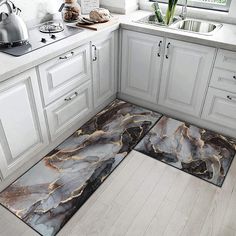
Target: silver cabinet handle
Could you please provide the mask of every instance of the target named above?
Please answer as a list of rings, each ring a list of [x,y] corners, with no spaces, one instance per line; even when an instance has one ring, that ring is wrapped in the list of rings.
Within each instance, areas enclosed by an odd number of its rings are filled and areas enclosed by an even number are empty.
[[[236,96],[229,96],[228,94],[227,99],[233,101],[231,100],[236,100]]]
[[[171,45],[170,41],[167,45],[166,55],[166,59],[169,59],[169,50]]]
[[[92,45],[93,51],[94,49],[94,54],[93,61],[96,61],[97,59],[97,47],[94,45]]]
[[[159,50],[158,51],[157,56],[160,57],[161,57],[161,49],[162,41],[160,41],[158,45]]]
[[[78,92],[75,92],[74,94],[69,97],[64,99],[64,100],[68,102],[69,101],[70,101],[76,97],[78,96]]]
[[[63,56],[59,57],[60,60],[64,60],[68,59],[73,56],[74,56],[74,52],[73,51],[69,53],[71,54],[66,55],[62,57]]]

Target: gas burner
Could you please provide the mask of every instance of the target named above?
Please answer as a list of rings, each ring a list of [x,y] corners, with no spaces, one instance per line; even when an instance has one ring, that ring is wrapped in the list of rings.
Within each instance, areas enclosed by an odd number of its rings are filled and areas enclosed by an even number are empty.
[[[64,30],[63,24],[59,22],[49,21],[51,22],[47,22],[42,25],[39,27],[39,31],[43,33],[56,33],[60,32]]]
[[[0,48],[12,48],[20,46],[28,45],[29,43],[29,41],[25,40],[27,41],[22,41],[10,43],[4,43],[0,42]]]

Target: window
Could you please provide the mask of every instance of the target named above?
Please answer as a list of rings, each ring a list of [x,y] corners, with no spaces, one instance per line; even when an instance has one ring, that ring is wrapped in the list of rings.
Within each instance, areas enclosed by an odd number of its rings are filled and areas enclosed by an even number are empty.
[[[227,11],[229,11],[230,3],[231,5],[231,0],[188,0],[188,6],[200,8],[216,10],[229,12]],[[186,0],[179,0],[178,3],[179,5],[183,5],[185,1]],[[161,2],[168,3],[168,0],[158,0],[156,1]],[[151,2],[155,2],[155,0],[150,0]]]

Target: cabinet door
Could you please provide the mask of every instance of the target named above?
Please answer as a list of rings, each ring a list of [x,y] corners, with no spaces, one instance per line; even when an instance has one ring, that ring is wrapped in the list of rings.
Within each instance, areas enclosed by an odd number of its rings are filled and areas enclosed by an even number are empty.
[[[45,126],[45,122],[39,90],[37,82],[37,76],[35,70],[30,70],[0,84],[0,168],[4,178],[13,172],[28,160],[34,157],[34,155],[42,149],[48,144],[46,127]]]
[[[91,74],[90,51],[90,44],[85,45],[80,47],[72,51],[66,53],[58,57],[48,61],[39,66],[40,82],[42,86],[43,95],[44,97],[44,101],[45,105],[47,105],[70,91],[81,84],[91,79]]]
[[[94,96],[94,102],[95,108],[102,104],[108,99],[116,93],[116,67],[115,63],[117,59],[117,40],[115,36],[117,37],[116,33],[112,33],[107,36],[97,40],[92,43],[93,61],[93,74]]]
[[[162,47],[164,42],[163,38],[155,36],[124,30],[123,32],[122,51],[122,63],[121,86],[121,92],[125,94],[130,95],[137,98],[152,102],[157,102],[157,97],[159,90],[159,84],[161,73],[162,60],[163,58]]]
[[[200,116],[208,85],[209,80],[211,73],[215,53],[215,49],[199,45],[173,40],[167,39],[166,44],[165,56],[164,59],[159,100],[159,104],[165,107],[185,113],[190,115],[199,117]]]
[[[212,88],[209,88],[206,100],[203,111],[202,118],[208,121],[213,122],[222,126],[228,127],[228,128],[236,130],[236,98],[235,94],[234,94],[224,91]]]
[[[73,125],[86,118],[92,110],[92,95],[91,82],[87,82],[69,93],[60,99],[59,99],[46,108],[46,111],[48,119],[49,127],[51,138],[53,140],[55,139],[65,132]]]

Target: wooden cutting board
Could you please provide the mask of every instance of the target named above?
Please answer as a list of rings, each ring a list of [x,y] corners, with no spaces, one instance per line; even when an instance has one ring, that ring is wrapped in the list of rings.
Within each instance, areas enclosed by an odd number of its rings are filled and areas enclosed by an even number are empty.
[[[75,25],[78,26],[84,28],[93,30],[98,31],[110,26],[111,26],[117,23],[119,18],[118,17],[114,17],[110,19],[110,21],[103,23],[98,23],[91,25],[86,25],[78,23]]]

